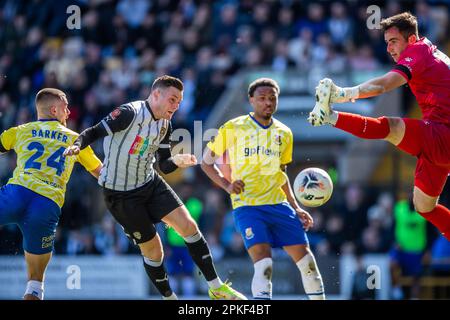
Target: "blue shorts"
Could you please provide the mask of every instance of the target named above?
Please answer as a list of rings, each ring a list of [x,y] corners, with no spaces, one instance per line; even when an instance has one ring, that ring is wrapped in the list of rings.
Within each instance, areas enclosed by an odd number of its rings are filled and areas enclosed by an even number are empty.
[[[308,239],[301,222],[293,208],[287,203],[280,203],[282,204],[253,206],[243,206],[236,209],[233,212],[234,217],[237,228],[241,234],[246,248],[248,249],[256,244],[263,243],[269,243],[274,248],[299,244],[308,245]]]
[[[43,254],[52,252],[56,229],[61,213],[60,207],[53,201],[26,188],[19,185],[11,184],[7,184],[0,189],[0,225],[11,224],[17,224],[22,232],[23,238],[23,248],[26,252],[34,254]]]

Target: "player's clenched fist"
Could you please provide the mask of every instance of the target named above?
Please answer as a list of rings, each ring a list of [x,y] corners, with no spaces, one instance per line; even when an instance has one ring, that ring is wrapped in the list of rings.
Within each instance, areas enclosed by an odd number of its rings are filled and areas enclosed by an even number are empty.
[[[174,164],[180,168],[186,168],[197,164],[197,160],[195,156],[196,155],[186,154],[177,154],[172,157]]]
[[[67,147],[63,154],[63,156],[69,156],[78,155],[80,152],[80,148],[78,146],[74,145],[72,146]]]
[[[238,194],[244,191],[244,187],[245,185],[243,181],[241,180],[236,180],[229,184],[229,186],[227,187],[227,191],[230,195],[231,194],[233,193]]]

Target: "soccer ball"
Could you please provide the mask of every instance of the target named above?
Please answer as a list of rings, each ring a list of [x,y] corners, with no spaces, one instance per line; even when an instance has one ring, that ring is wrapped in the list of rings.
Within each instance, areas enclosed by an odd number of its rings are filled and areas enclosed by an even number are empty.
[[[333,189],[333,184],[330,177],[327,172],[319,168],[306,168],[299,173],[295,178],[293,187],[295,196],[300,203],[307,207],[317,207],[326,203],[331,197]]]

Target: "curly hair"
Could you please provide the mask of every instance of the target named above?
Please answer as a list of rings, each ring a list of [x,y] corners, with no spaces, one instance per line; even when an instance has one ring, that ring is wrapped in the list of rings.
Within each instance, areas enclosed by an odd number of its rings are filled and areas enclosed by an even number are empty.
[[[248,91],[248,95],[249,97],[253,97],[255,91],[258,87],[265,86],[275,88],[278,94],[280,93],[280,89],[276,81],[272,79],[268,78],[259,78],[251,83],[249,86]]]

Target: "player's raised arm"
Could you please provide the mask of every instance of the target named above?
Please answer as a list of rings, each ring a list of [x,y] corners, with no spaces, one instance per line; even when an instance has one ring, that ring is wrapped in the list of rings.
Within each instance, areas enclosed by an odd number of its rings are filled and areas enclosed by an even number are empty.
[[[95,125],[84,130],[75,141],[74,144],[66,149],[63,155],[68,156],[77,155],[82,150],[97,140],[125,129],[132,123],[135,116],[135,113],[132,108],[126,105],[124,105],[115,109],[100,122]]]
[[[404,77],[399,74],[391,71],[380,77],[369,80],[360,85],[359,86],[359,98],[366,98],[379,95],[383,93],[388,92],[399,87],[403,85],[407,82]]]
[[[342,103],[359,99],[377,96],[390,91],[403,85],[407,83],[406,79],[398,73],[393,71],[391,71],[380,77],[374,78],[354,87],[346,87],[342,88],[338,86],[331,81],[331,86],[330,103]],[[322,84],[320,82],[319,86]]]

